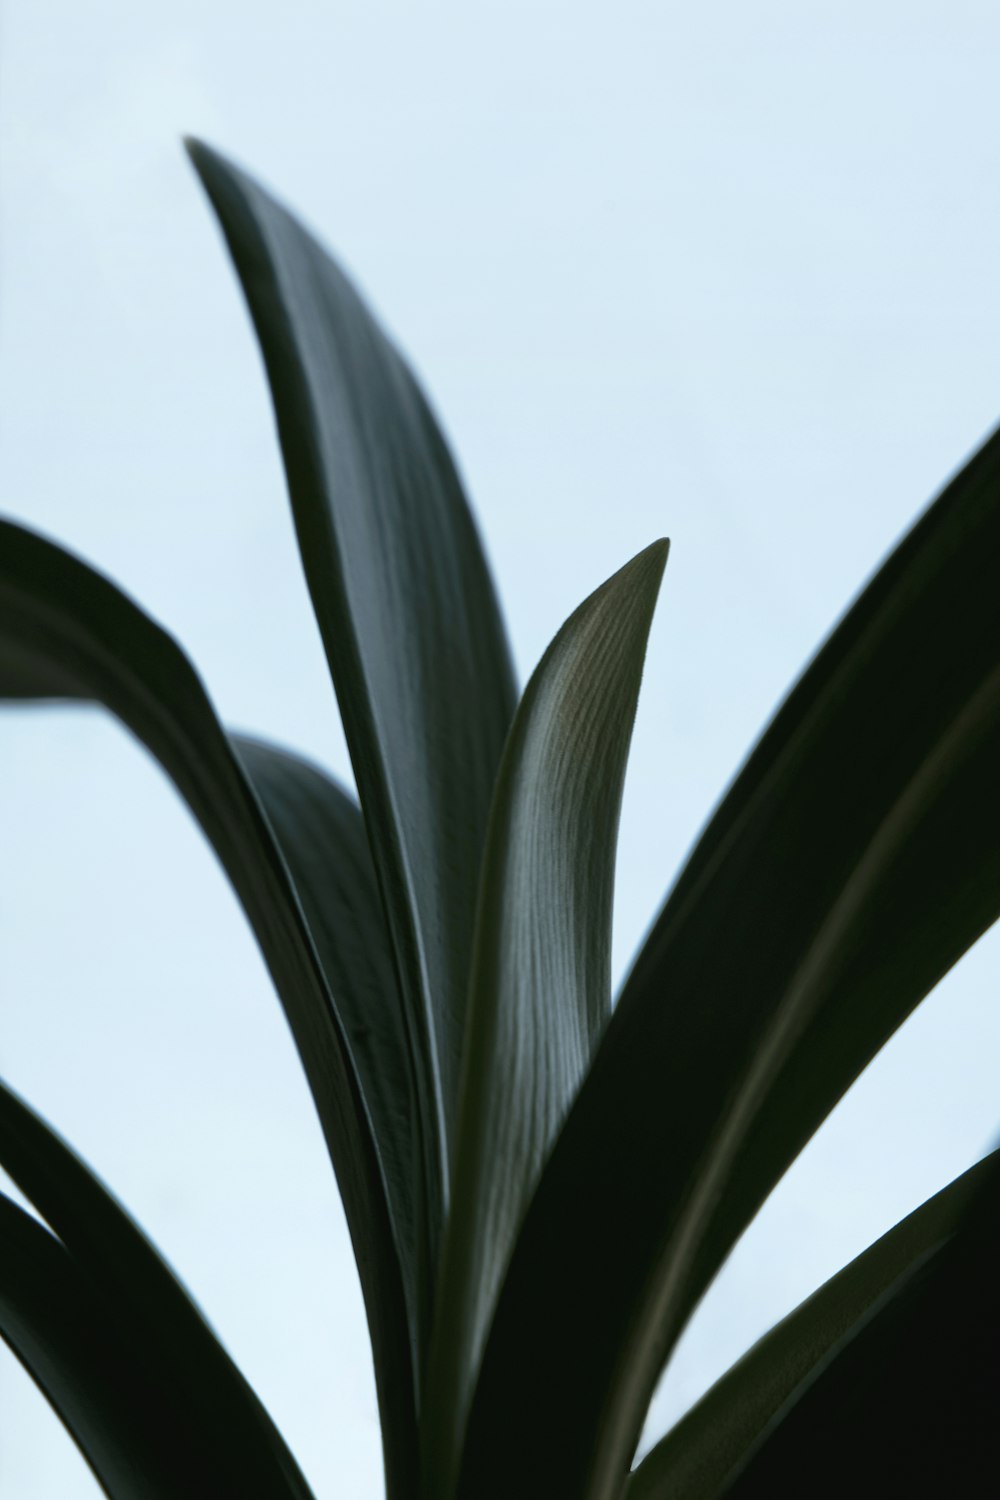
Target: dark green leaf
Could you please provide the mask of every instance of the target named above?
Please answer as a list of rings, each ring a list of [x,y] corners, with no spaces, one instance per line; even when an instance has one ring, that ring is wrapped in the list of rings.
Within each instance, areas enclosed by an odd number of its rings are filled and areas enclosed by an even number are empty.
[[[950,1238],[989,1174],[996,1171],[996,1158],[976,1165],[893,1228],[826,1283],[770,1331],[716,1383],[647,1456],[631,1477],[626,1500],[715,1500],[727,1475],[747,1454],[785,1403],[814,1375],[835,1348],[860,1328],[887,1290],[916,1270]]]
[[[1000,743],[1000,440],[994,436],[953,482],[878,573],[802,679],[718,811],[641,953],[530,1208],[498,1309],[473,1409],[463,1494],[480,1500],[524,1488],[515,1455],[533,1453],[531,1494],[602,1500],[619,1492],[658,1372],[691,1311],[726,1254],[791,1160],[882,1043],[1000,911],[1000,802],[995,793]]]
[[[341,1022],[344,1027],[382,1165],[410,1308],[416,1309],[415,1258],[418,1212],[415,1194],[420,1177],[419,1124],[404,1017],[363,820],[355,800],[320,769],[273,745],[238,735],[231,739],[269,818],[284,855]]]
[[[60,1415],[104,1490],[114,1500],[176,1500],[180,1494],[200,1492],[203,1478],[215,1493],[226,1494],[223,1478],[207,1453],[202,1464],[172,1406],[168,1392],[153,1377],[137,1350],[125,1343],[104,1299],[96,1295],[63,1246],[42,1226],[0,1194],[0,1333]]]
[[[116,714],[160,761],[205,831],[243,904],[277,988],[303,1062],[339,1182],[360,1271],[374,1350],[390,1495],[408,1495],[415,1466],[415,1412],[411,1352],[401,1270],[378,1154],[350,1052],[349,1037],[339,1018],[283,858],[258,801],[196,675],[176,644],[110,583],[58,547],[10,523],[0,522],[0,696],[96,700]]]
[[[900,1275],[786,1401],[749,1457],[719,1493],[729,1500],[796,1500],[805,1492],[822,1500],[857,1494],[906,1497],[910,1500],[987,1495],[996,1491],[998,1471],[996,1414],[1000,1400],[1000,1284],[996,1275],[1000,1250],[1000,1173],[995,1153],[951,1239]]]
[[[477,880],[493,783],[516,698],[508,651],[490,577],[451,457],[414,377],[337,266],[295,219],[250,178],[203,145],[192,142],[190,152],[221,223],[248,301],[270,381],[303,564],[334,680],[400,974],[422,1111],[427,1202],[425,1312],[429,1307],[447,1191],[448,1150],[456,1103]]]
[[[631,561],[582,604],[558,633],[529,682],[504,753],[491,814],[479,900],[454,1178],[454,1196],[443,1264],[426,1416],[425,1493],[447,1495],[452,1487],[464,1420],[495,1299],[529,1196],[610,1014],[611,919],[617,833],[623,783],[648,633],[668,547],[659,541]]]
[[[0,1254],[3,1270],[4,1334],[59,1411],[110,1493],[133,1495],[147,1490],[129,1489],[119,1477],[119,1461],[132,1472],[134,1444],[150,1446],[160,1456],[145,1467],[177,1478],[183,1448],[189,1494],[213,1471],[227,1479],[224,1492],[273,1500],[310,1500],[311,1493],[273,1423],[177,1280],[126,1213],[75,1154],[15,1095],[0,1083],[0,1163],[60,1239],[56,1254],[52,1237],[0,1197]]]

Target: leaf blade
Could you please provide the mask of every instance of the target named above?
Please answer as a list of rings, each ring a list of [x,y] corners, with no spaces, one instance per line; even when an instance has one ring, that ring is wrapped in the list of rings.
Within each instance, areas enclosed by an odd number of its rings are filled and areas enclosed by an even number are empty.
[[[996,1162],[990,1159],[977,1164],[906,1217],[819,1288],[751,1348],[648,1454],[630,1477],[625,1500],[714,1500],[734,1466],[741,1463],[783,1406],[828,1357],[835,1346],[852,1336],[887,1290],[939,1250],[954,1233]]]
[[[230,738],[271,823],[288,868],[347,1037],[385,1181],[410,1315],[411,1341],[417,1336],[416,1247],[421,1210],[417,1197],[420,1163],[415,1150],[419,1121],[399,987],[388,944],[376,879],[362,817],[356,801],[324,771],[285,749],[241,734]],[[413,1347],[415,1365],[420,1352]]]
[[[193,1476],[151,1417],[164,1394],[121,1343],[101,1299],[95,1296],[62,1245],[37,1222],[0,1193],[0,1334],[38,1385],[70,1433],[105,1493],[113,1500],[172,1500]]]
[[[995,435],[952,482],[861,595],[792,695],[715,816],[639,958],[529,1211],[493,1328],[473,1411],[465,1494],[491,1495],[515,1481],[507,1465],[516,1450],[534,1451],[539,1495],[557,1481],[590,1500],[618,1493],[658,1373],[691,1310],[730,1247],[801,1146],[885,1039],[1000,911],[1000,812],[991,789],[1000,732],[1000,606],[994,564],[1000,548],[1000,439]],[[575,1312],[598,1274],[608,1287],[583,1336]],[[594,1451],[572,1446],[580,1429],[598,1434]],[[503,1433],[490,1418],[498,1403],[506,1403]],[[607,1149],[607,1121],[614,1120],[615,1150]]]
[[[444,1496],[452,1490],[464,1420],[485,1334],[518,1226],[547,1155],[610,1014],[611,920],[618,816],[649,628],[666,560],[667,542],[654,543],[585,600],[559,631],[530,680],[512,726],[497,782],[483,866],[470,997],[461,1109],[454,1170],[455,1195],[443,1261],[428,1407],[424,1493]]]
[[[303,564],[335,686],[378,873],[407,1009],[415,1071],[420,1081],[427,1205],[424,1293],[427,1320],[447,1193],[448,1145],[454,1118],[477,877],[493,782],[516,699],[510,656],[486,562],[452,459],[417,382],[338,267],[307,232],[252,179],[201,142],[189,142],[189,152],[220,222],[248,302],[269,378]]]
[[[1000,1177],[994,1152],[951,1238],[902,1273],[798,1386],[719,1493],[734,1499],[764,1494],[789,1497],[797,1493],[806,1464],[812,1464],[810,1492],[822,1497],[844,1495],[861,1475],[872,1493],[926,1495],[978,1493],[996,1468],[996,1404],[1000,1390],[996,1354],[1000,1301],[995,1268],[1000,1245]]]
[[[272,977],[299,1051],[340,1186],[361,1277],[374,1354],[390,1494],[408,1495],[415,1463],[416,1425],[412,1359],[403,1281],[378,1158],[346,1038],[284,862],[255,796],[196,674],[176,644],[110,582],[54,544],[13,523],[0,520],[0,697],[24,699],[64,698],[100,702],[117,716],[160,762],[203,829],[243,905]]]
[[[0,1164],[48,1224],[72,1265],[72,1271],[50,1266],[57,1287],[75,1285],[86,1327],[110,1324],[113,1344],[125,1329],[132,1344],[138,1343],[155,1366],[156,1383],[170,1393],[157,1399],[169,1408],[181,1392],[180,1405],[172,1418],[193,1450],[216,1454],[230,1485],[243,1494],[312,1500],[311,1492],[271,1419],[182,1286],[134,1222],[87,1167],[43,1120],[7,1086],[0,1082]],[[60,1387],[62,1410],[85,1394],[89,1378],[76,1359],[70,1321],[65,1354],[82,1378],[83,1393]],[[32,1232],[14,1225],[20,1243],[30,1245]],[[43,1324],[59,1345],[59,1322]],[[40,1258],[53,1261],[41,1240]],[[125,1405],[130,1408],[137,1395],[130,1389]],[[144,1432],[151,1420],[147,1412],[139,1425]],[[40,1333],[38,1310],[31,1316]],[[110,1389],[102,1399],[114,1403]],[[28,1297],[36,1283],[29,1279]]]

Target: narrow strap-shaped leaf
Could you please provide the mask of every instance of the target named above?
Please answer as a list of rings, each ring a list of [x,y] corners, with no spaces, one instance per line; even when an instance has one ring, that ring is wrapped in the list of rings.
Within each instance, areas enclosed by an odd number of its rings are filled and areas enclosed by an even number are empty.
[[[531,1494],[549,1496],[562,1485],[579,1500],[603,1500],[619,1492],[662,1363],[696,1302],[739,1234],[805,1141],[892,1031],[1000,911],[1000,802],[995,793],[1000,743],[1000,439],[994,436],[950,485],[874,579],[806,674],[724,803],[680,882],[641,953],[529,1210],[495,1320],[470,1421],[465,1496],[487,1497],[525,1487],[512,1455],[533,1452]]]
[[[239,896],[269,968],[297,1044],[336,1171],[361,1276],[374,1352],[390,1496],[406,1496],[414,1472],[416,1435],[412,1363],[402,1276],[379,1160],[345,1032],[336,1011],[288,871],[261,807],[194,671],[175,643],[108,581],[58,547],[11,523],[0,522],[0,696],[27,698],[74,698],[99,701],[120,718],[160,761],[203,828]]]
[[[415,1247],[420,1213],[415,1199],[420,1181],[419,1120],[399,988],[382,915],[381,903],[362,816],[355,800],[327,774],[294,754],[256,739],[235,734],[231,739],[269,818],[286,861],[348,1042],[383,1169],[411,1314],[411,1328],[415,1330]]]
[[[919,1207],[835,1275],[765,1335],[731,1368],[651,1451],[631,1475],[625,1500],[715,1500],[727,1475],[746,1455],[790,1397],[816,1372],[835,1347],[858,1330],[872,1308],[889,1288],[915,1269],[951,1237],[996,1163],[995,1156],[979,1163]]]
[[[898,1277],[786,1400],[749,1455],[717,1493],[729,1500],[796,1500],[804,1493],[826,1500],[858,1493],[912,1498],[994,1494],[1000,1469],[996,1415],[1000,1401],[1000,1179],[995,1154],[951,1238]]]
[[[206,1475],[214,1468],[226,1477],[226,1492],[272,1500],[310,1500],[311,1492],[272,1421],[175,1277],[127,1214],[75,1154],[25,1103],[0,1083],[0,1163],[59,1237],[58,1256],[47,1247],[52,1237],[0,1200],[0,1254],[6,1245],[6,1296],[29,1322],[19,1341],[14,1324],[9,1340],[55,1405],[104,1480],[110,1459],[92,1457],[91,1444],[121,1417],[127,1454],[133,1432],[140,1441],[186,1447],[190,1493],[192,1455]],[[26,1338],[31,1328],[39,1338],[45,1328],[64,1375],[54,1389]],[[95,1431],[77,1418],[77,1407],[93,1408],[98,1385],[105,1413]],[[79,1358],[81,1329],[89,1329],[86,1358]],[[37,1269],[37,1278],[20,1270],[22,1255]],[[124,1358],[119,1347],[124,1336],[133,1353]],[[133,1365],[152,1369],[153,1378],[139,1370],[137,1387]],[[78,1318],[66,1313],[67,1298]],[[43,1308],[33,1307],[36,1292]]]
[[[0,1334],[32,1376],[70,1432],[106,1494],[114,1500],[174,1500],[197,1489],[202,1475],[221,1493],[219,1471],[212,1472],[211,1453],[200,1470],[184,1424],[178,1421],[167,1393],[121,1338],[104,1300],[94,1292],[63,1246],[40,1224],[0,1194]]]
[[[429,1497],[450,1494],[474,1377],[497,1293],[529,1196],[610,1014],[611,919],[618,823],[625,770],[651,618],[667,554],[667,542],[657,542],[632,560],[584,602],[559,631],[531,679],[514,720],[498,778],[484,859],[471,986],[453,1200],[440,1287],[426,1419],[424,1493]]]
[[[188,147],[223,229],[249,305],[268,372],[305,574],[333,676],[395,949],[421,1091],[428,1203],[426,1296],[429,1304],[447,1188],[448,1139],[454,1119],[478,873],[494,779],[516,699],[509,653],[490,577],[452,459],[422,393],[407,366],[335,263],[294,218],[249,177],[199,142]]]

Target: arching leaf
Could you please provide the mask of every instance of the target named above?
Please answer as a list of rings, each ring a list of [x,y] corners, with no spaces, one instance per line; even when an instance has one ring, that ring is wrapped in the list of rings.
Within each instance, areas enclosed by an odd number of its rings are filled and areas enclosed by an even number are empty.
[[[175,643],[109,582],[58,547],[12,523],[0,522],[0,697],[93,699],[109,708],[157,757],[203,828],[241,900],[269,968],[297,1044],[336,1171],[361,1276],[374,1353],[390,1496],[407,1496],[414,1479],[416,1434],[412,1360],[402,1273],[378,1155],[349,1047],[286,865],[261,807],[194,671]]]
[[[3,1311],[3,1334],[51,1400],[111,1495],[147,1495],[150,1487],[128,1488],[136,1471],[175,1486],[183,1472],[189,1493],[209,1483],[212,1472],[224,1487],[215,1492],[259,1497],[263,1500],[311,1500],[311,1493],[277,1429],[176,1278],[118,1203],[58,1136],[6,1086],[0,1083],[0,1164],[58,1236],[59,1242],[0,1196],[0,1307]]]

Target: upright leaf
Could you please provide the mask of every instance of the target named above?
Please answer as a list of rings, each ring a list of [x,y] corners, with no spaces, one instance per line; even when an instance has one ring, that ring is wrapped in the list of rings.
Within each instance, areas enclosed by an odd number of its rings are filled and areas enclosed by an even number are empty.
[[[296,220],[249,177],[201,143],[188,147],[221,224],[246,295],[269,377],[303,565],[334,681],[384,900],[408,1017],[423,1120],[427,1212],[425,1289],[428,1309],[447,1190],[447,1146],[454,1119],[478,873],[493,783],[516,698],[508,650],[486,562],[451,457],[414,377],[338,267]]]
[[[657,542],[634,559],[580,605],[553,640],[526,689],[503,757],[490,820],[480,894],[454,1173],[455,1192],[446,1240],[425,1419],[426,1497],[450,1494],[464,1421],[495,1299],[529,1196],[610,1013],[611,916],[618,822],[624,777],[650,622],[666,558],[667,542]]]
[[[63,1418],[110,1494],[147,1494],[147,1489],[132,1490],[119,1475],[139,1469],[167,1473],[173,1497],[183,1472],[187,1491],[208,1485],[213,1472],[223,1492],[270,1500],[309,1500],[311,1493],[273,1423],[178,1281],[127,1214],[75,1154],[24,1102],[0,1083],[0,1164],[54,1231],[58,1243],[0,1197],[0,1299],[5,1313],[0,1332],[17,1352]],[[153,1448],[153,1456],[135,1457],[136,1445]]]
[[[855,1336],[889,1291],[903,1283],[962,1228],[966,1214],[998,1166],[995,1152],[919,1207],[835,1275],[760,1339],[698,1402],[654,1448],[631,1475],[626,1500],[716,1500],[728,1475],[746,1460],[771,1423],[778,1420],[787,1403],[815,1377],[836,1348]],[[817,1477],[813,1473],[807,1486],[811,1494]]]
[[[463,1496],[570,1493],[582,1500],[604,1500],[620,1491],[658,1372],[690,1312],[735,1240],[802,1145],[892,1031],[1000,911],[1000,801],[994,791],[1000,742],[1000,439],[994,436],[958,476],[875,577],[803,678],[721,806],[639,957],[531,1205],[494,1322],[471,1418]],[[534,1454],[528,1490],[513,1455]]]
[[[74,699],[99,701],[118,716],[159,760],[203,828],[239,896],[273,978],[302,1060],[338,1178],[360,1273],[373,1344],[390,1496],[406,1497],[413,1482],[416,1438],[413,1366],[399,1245],[393,1230],[380,1161],[351,1053],[348,1033],[337,1012],[284,859],[255,794],[191,666],[173,641],[110,583],[58,547],[11,523],[0,522],[0,697]]]

